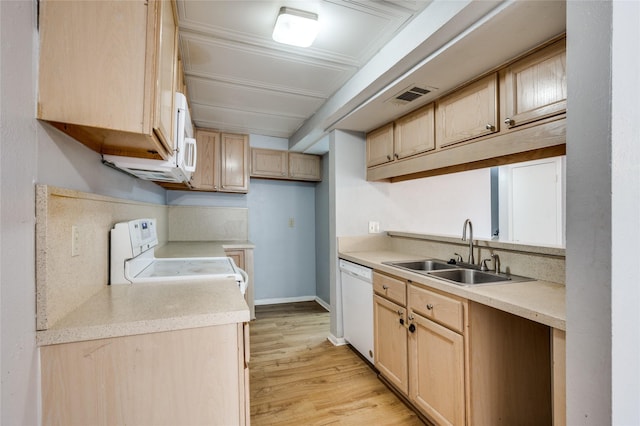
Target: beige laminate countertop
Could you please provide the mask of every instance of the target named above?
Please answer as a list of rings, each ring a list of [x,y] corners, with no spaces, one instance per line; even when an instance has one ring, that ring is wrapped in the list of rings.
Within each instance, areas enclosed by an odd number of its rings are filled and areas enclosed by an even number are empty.
[[[205,281],[197,280],[144,284],[106,286],[47,330],[37,331],[36,339],[39,346],[132,335],[243,322],[250,320],[249,309],[234,280]],[[253,244],[247,241],[216,241],[212,242],[170,242],[156,250],[156,257],[212,257],[225,256],[225,249],[254,248]]]
[[[426,257],[390,251],[384,251],[366,251],[340,252],[339,257],[343,259],[406,279],[422,285],[442,291],[541,323],[562,330],[566,330],[565,286],[561,284],[543,281],[530,281],[526,282],[476,286],[472,287],[453,284],[420,274],[385,265],[381,263],[387,261],[418,260]]]
[[[247,305],[234,280],[221,280],[215,282],[191,281],[144,284],[107,286],[76,309],[47,330],[37,332],[38,346],[105,338],[210,326],[249,321],[249,311]]]

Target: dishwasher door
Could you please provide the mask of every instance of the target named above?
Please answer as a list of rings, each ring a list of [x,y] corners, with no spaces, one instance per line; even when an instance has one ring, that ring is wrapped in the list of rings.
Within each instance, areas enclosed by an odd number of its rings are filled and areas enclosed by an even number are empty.
[[[350,344],[373,365],[373,300],[372,269],[340,259],[339,264],[341,272],[342,294],[342,309],[344,338]]]

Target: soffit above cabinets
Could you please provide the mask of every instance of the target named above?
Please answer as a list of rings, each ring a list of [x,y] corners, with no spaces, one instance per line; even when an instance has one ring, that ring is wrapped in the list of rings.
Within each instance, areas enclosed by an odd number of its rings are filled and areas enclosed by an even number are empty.
[[[198,127],[215,128],[226,131],[257,134],[286,138],[292,135],[377,52],[419,13],[429,5],[432,0],[310,0],[302,1],[242,0],[177,0],[179,23],[179,44],[192,111],[192,118]],[[282,5],[319,14],[320,30],[317,38],[310,48],[298,48],[279,44],[272,40],[271,35],[278,12]]]
[[[367,132],[404,115],[442,96],[453,89],[488,72],[551,39],[564,33],[566,29],[565,1],[518,1],[503,3],[438,49],[415,55],[416,63],[403,72],[397,70],[397,77],[386,84],[371,88],[360,93],[358,104],[338,111],[325,120],[326,130],[338,129]],[[404,90],[415,86],[430,89],[430,92],[410,102],[395,102],[395,97]]]

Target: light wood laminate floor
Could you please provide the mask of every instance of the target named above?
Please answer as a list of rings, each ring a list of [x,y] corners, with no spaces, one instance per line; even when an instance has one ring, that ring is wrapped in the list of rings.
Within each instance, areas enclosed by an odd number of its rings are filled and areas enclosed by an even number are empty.
[[[398,399],[376,376],[375,372],[347,346],[333,346],[327,339],[329,332],[329,313],[314,301],[288,304],[256,306],[256,320],[251,322],[250,329],[251,358],[250,373],[251,421],[253,426],[274,425],[423,425],[419,418]]]

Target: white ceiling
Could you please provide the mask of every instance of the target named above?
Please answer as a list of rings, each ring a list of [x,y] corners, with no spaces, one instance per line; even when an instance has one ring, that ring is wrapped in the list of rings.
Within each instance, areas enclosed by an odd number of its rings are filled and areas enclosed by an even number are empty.
[[[367,131],[394,119],[474,77],[563,32],[565,28],[565,0],[468,1],[434,0],[307,0],[300,1],[248,0],[178,0],[180,47],[194,122],[200,127],[286,138],[292,150],[321,153],[327,149],[326,143],[317,144],[328,131],[335,129]],[[310,48],[297,48],[276,43],[270,37],[279,8],[285,6],[318,13],[321,32]],[[386,100],[411,85],[429,86],[434,92],[404,106],[399,106]]]
[[[226,1],[178,0],[180,49],[184,65],[193,118],[197,126],[288,138],[335,92],[419,11],[425,7],[430,1],[418,0],[373,1],[369,0],[322,0],[288,1],[284,0]],[[297,48],[277,43],[270,37],[281,5],[317,13],[321,31],[310,49]]]

